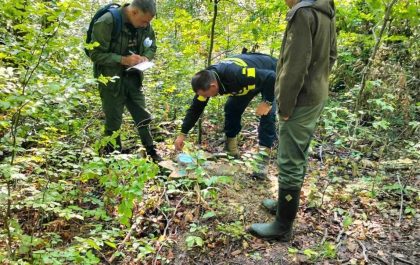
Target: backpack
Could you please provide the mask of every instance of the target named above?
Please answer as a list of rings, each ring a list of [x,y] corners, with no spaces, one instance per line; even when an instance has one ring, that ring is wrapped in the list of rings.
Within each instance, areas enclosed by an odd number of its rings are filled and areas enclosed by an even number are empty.
[[[92,38],[92,36],[91,38],[94,23],[102,16],[106,13],[110,12],[113,18],[113,25],[111,37],[111,43],[116,40],[117,40],[122,30],[122,18],[121,14],[118,9],[121,5],[114,3],[110,3],[100,8],[95,14],[91,20],[88,29],[86,33],[86,39],[85,43],[87,44],[91,42]],[[85,48],[85,52],[87,56],[89,56],[89,52],[90,51]],[[110,47],[111,49],[111,44]]]

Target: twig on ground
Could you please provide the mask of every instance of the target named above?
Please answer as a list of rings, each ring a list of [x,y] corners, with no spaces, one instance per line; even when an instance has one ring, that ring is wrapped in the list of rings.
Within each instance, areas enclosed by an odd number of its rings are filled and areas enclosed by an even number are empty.
[[[112,264],[109,262],[108,261],[104,254],[100,251],[96,249],[93,250],[100,254],[103,259],[105,262],[105,264],[110,265]]]
[[[359,240],[357,240],[357,242],[362,248],[362,253],[364,257],[366,263],[370,262],[369,261],[369,259],[366,253],[367,251],[367,250],[364,244]]]
[[[328,230],[326,227],[324,230],[324,235],[321,241],[320,245],[324,245],[322,244],[326,241],[328,234]]]
[[[338,240],[339,238],[338,243],[336,245],[336,249],[338,249],[342,246],[341,245],[343,242],[344,241],[347,239],[347,235],[345,233],[342,240],[341,241],[339,237]]]
[[[344,229],[340,230],[340,231],[337,237],[336,238],[336,243],[339,243],[344,232]]]
[[[165,227],[164,231],[162,235],[166,237],[166,233],[169,221],[166,214],[162,211],[161,211],[165,218],[167,225]],[[153,265],[156,265],[157,259],[161,250],[163,246],[163,245],[162,243],[159,247],[158,251],[156,253],[153,263]]]
[[[322,168],[324,164],[323,159],[323,147],[324,146],[320,145],[319,150],[319,155],[321,164],[321,168]]]
[[[166,187],[163,187],[163,191],[161,197],[160,195],[159,199],[154,208],[154,210],[158,209],[158,206],[160,209],[159,205],[160,207],[162,199],[164,197],[164,195],[169,203],[169,200],[167,196],[166,189]]]
[[[322,192],[321,202],[320,203],[319,208],[322,209],[323,204],[325,195],[328,188],[331,183],[331,181],[327,181],[327,183],[325,187]]]
[[[169,227],[170,224],[175,216],[176,216],[177,210],[181,203],[185,198],[185,195],[177,204],[171,218],[169,220],[167,217],[163,212],[164,211],[161,211],[167,221],[167,223],[165,227],[162,235],[166,237],[167,231]],[[156,253],[155,257],[153,261],[153,265],[156,265],[157,263],[157,259],[161,250],[163,246],[163,244],[161,244],[157,252]],[[169,200],[169,199],[165,191],[165,197],[168,202]]]
[[[125,244],[130,238],[132,233],[140,223],[140,222],[142,219],[141,215],[140,217],[136,218],[135,222],[134,222],[129,231],[122,242],[119,244],[117,250],[113,253],[111,257],[108,261],[108,262],[112,264],[112,263],[117,256],[117,253],[122,249]]]
[[[234,245],[230,244],[229,249],[227,253],[229,256],[232,251],[232,248],[233,246]]]
[[[399,174],[396,174],[398,182],[400,186],[401,192],[400,199],[400,203],[399,220],[399,224],[401,224],[403,209],[403,188],[400,178]]]
[[[393,254],[393,258],[407,264],[413,265],[415,264],[411,262],[402,258],[398,257],[394,255]]]
[[[164,235],[166,235],[166,232],[170,224],[175,216],[177,212],[177,210],[180,205],[185,198],[185,195],[184,197],[180,199],[180,200],[177,204],[173,213],[172,217],[168,222],[164,230]]]
[[[368,255],[368,256],[382,262],[382,263],[387,264],[389,263],[385,260],[375,255],[371,254]]]

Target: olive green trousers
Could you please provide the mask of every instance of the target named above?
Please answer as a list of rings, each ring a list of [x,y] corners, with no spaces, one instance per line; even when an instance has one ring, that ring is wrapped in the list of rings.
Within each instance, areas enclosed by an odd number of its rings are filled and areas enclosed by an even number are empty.
[[[106,85],[102,84],[99,85],[100,95],[102,102],[102,108],[105,115],[105,135],[112,135],[113,132],[119,130],[121,126],[124,107],[126,107],[130,113],[133,119],[142,143],[145,147],[153,145],[153,139],[149,128],[149,124],[152,119],[151,115],[146,108],[146,103],[144,94],[142,90],[141,81],[141,77],[138,73],[134,72],[132,73],[124,73],[120,78],[115,80],[115,82],[108,82]]]
[[[277,159],[279,171],[279,176],[278,180],[280,189],[293,190],[300,190],[302,186],[306,172],[308,152],[309,146],[318,120],[325,105],[325,102],[315,106],[308,106],[296,107],[291,117],[286,121],[279,117],[279,133],[278,137],[279,141],[278,150],[278,155]]]

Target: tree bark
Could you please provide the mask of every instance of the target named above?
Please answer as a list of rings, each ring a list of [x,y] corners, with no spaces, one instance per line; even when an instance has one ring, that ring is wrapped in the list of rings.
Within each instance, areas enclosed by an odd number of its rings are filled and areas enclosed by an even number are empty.
[[[214,44],[214,40],[215,28],[217,16],[218,8],[218,2],[219,4],[220,0],[214,0],[214,6],[212,23],[210,37],[210,43],[209,50],[208,54],[206,67],[208,67],[211,65],[212,53],[213,48]],[[202,142],[202,115],[199,119],[198,124],[198,143],[201,144]]]

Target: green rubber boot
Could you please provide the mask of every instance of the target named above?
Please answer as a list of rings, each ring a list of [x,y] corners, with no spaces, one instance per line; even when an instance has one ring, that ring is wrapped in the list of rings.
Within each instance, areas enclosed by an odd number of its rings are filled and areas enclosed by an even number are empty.
[[[237,137],[226,137],[225,146],[225,150],[227,151],[228,155],[232,156],[239,159],[240,155],[238,147]]]
[[[274,215],[276,214],[277,208],[277,200],[269,199],[264,199],[261,204],[268,212]]]
[[[288,242],[292,239],[293,229],[292,229],[294,220],[298,211],[300,190],[295,191],[291,190],[286,190],[280,189],[279,192],[279,200],[278,200],[276,217],[274,221],[270,223],[261,223],[253,224],[248,228],[248,232],[257,237],[264,239],[272,239],[284,242]]]

